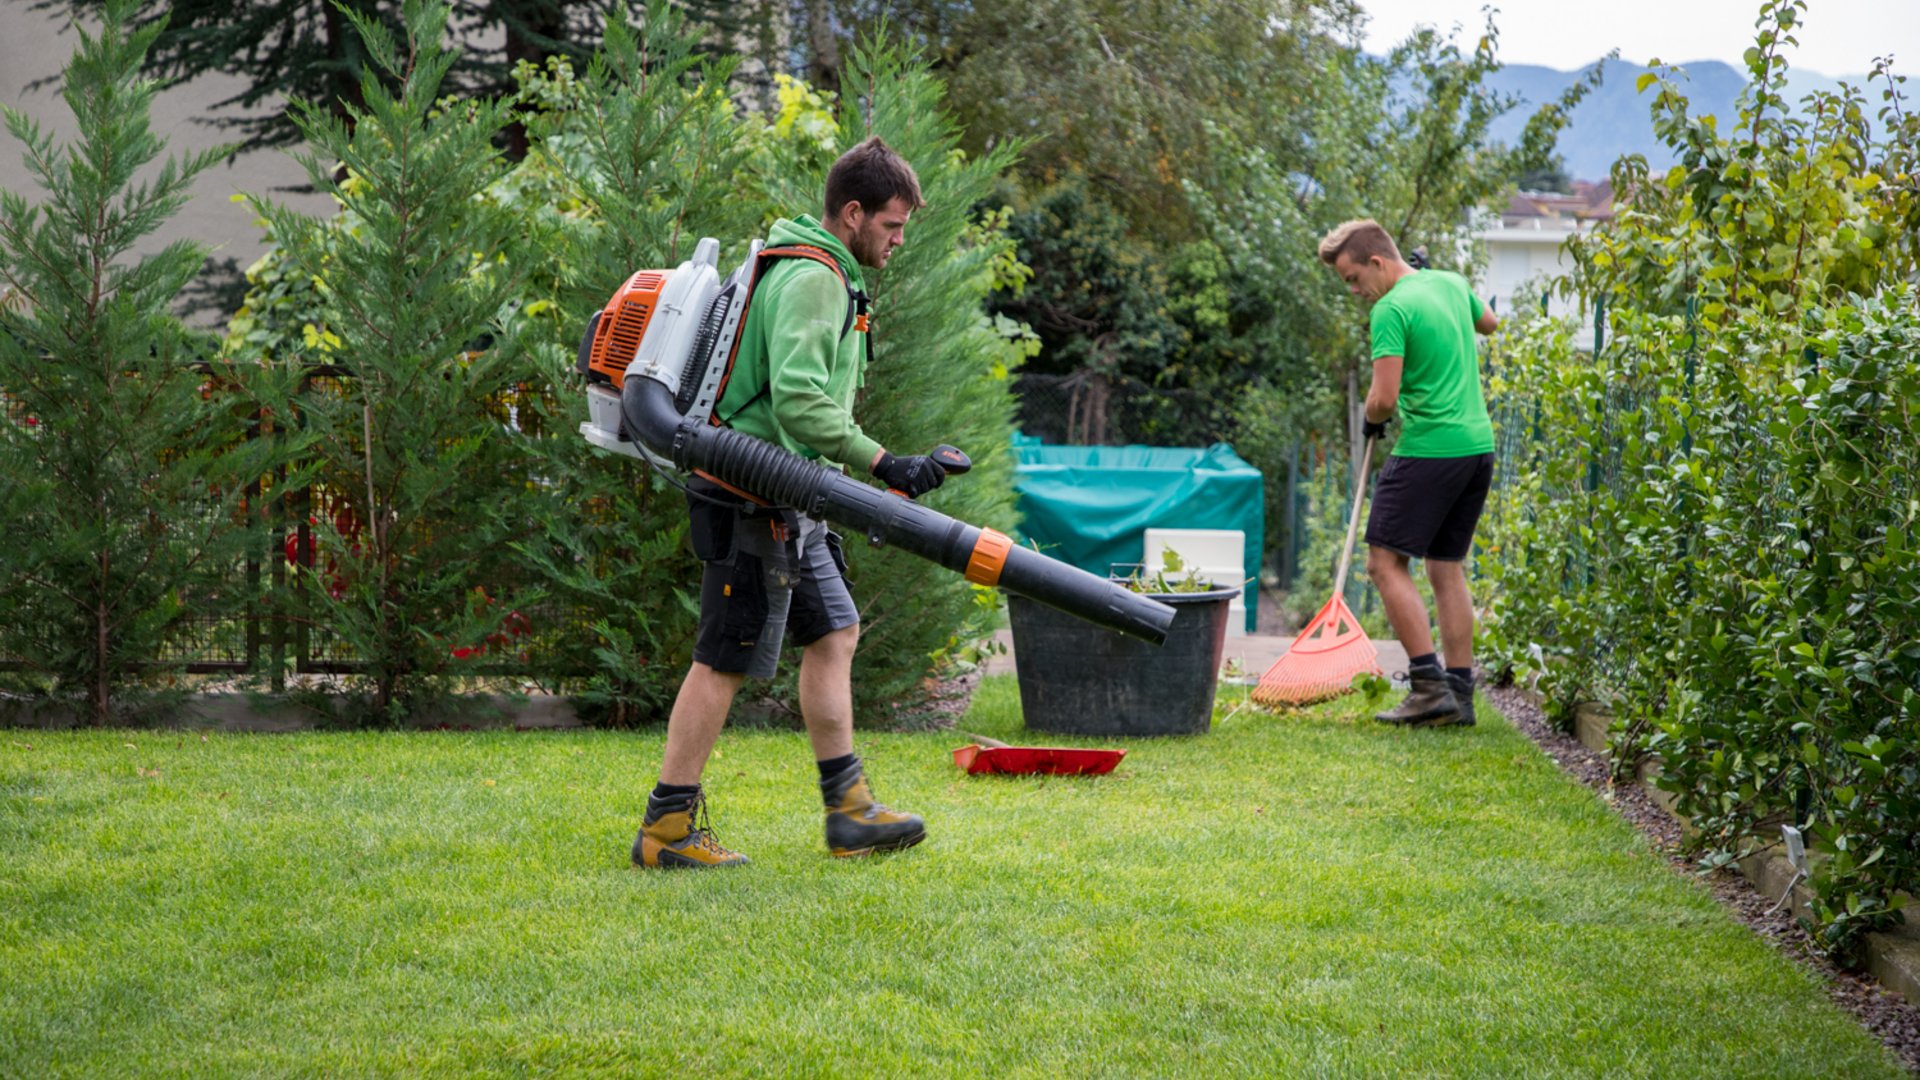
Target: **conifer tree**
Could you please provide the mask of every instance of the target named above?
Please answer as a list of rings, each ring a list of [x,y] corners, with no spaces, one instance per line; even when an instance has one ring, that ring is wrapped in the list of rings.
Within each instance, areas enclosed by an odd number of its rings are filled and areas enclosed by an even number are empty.
[[[982,310],[985,299],[1016,265],[1001,229],[980,220],[975,208],[988,197],[1015,159],[1009,145],[973,157],[959,150],[962,130],[942,105],[947,89],[920,56],[905,47],[870,41],[852,51],[840,94],[836,141],[823,155],[792,157],[769,182],[777,209],[784,214],[820,213],[826,170],[839,153],[877,134],[916,168],[927,205],[912,215],[904,242],[883,272],[865,271],[874,296],[870,367],[856,414],[864,429],[895,453],[925,453],[944,441],[970,453],[976,467],[926,497],[928,504],[969,522],[1011,531],[1014,523],[1010,447],[1013,405],[1009,368],[1021,361],[1023,337],[1010,321],[993,322]],[[864,718],[924,699],[924,679],[938,664],[987,629],[995,599],[934,564],[889,548],[874,549],[850,537],[850,582],[863,619],[854,678],[857,712]]]
[[[408,0],[397,36],[376,20],[348,12],[375,70],[360,82],[365,105],[341,119],[325,103],[297,102],[295,118],[314,150],[300,157],[314,183],[340,200],[343,215],[328,228],[281,207],[257,201],[291,261],[321,285],[321,322],[306,332],[340,369],[338,378],[316,378],[301,411],[321,472],[310,512],[321,549],[300,581],[311,619],[336,638],[339,658],[364,674],[374,710],[392,720],[466,668],[456,654],[474,648],[514,610],[513,580],[502,565],[503,539],[491,510],[519,487],[504,397],[517,372],[519,341],[500,318],[527,271],[526,261],[507,258],[520,244],[514,212],[483,194],[503,169],[493,142],[509,118],[501,100],[435,103],[455,54],[443,44],[450,8],[427,0]]]
[[[586,408],[573,369],[577,339],[593,313],[636,268],[677,266],[703,235],[721,240],[723,266],[740,259],[763,214],[764,202],[743,180],[750,143],[725,89],[732,63],[700,58],[689,26],[664,3],[656,3],[637,27],[616,17],[606,26],[604,46],[579,82],[550,78],[528,92],[553,107],[530,124],[538,138],[522,173],[550,158],[560,175],[547,204],[579,207],[559,225],[566,240],[550,309],[556,317],[538,324],[533,383],[543,391],[528,398],[540,436],[524,442],[548,483],[526,487],[515,506],[515,550],[565,610],[581,612],[590,633],[544,637],[540,666],[555,672],[593,671],[583,696],[615,724],[663,717],[692,654],[694,622],[689,594],[696,595],[699,569],[687,546],[685,496],[639,460],[594,451],[576,434]],[[550,308],[538,300],[522,309]]]
[[[29,689],[82,700],[95,723],[128,715],[161,676],[194,658],[180,633],[186,620],[216,604],[240,602],[238,561],[252,536],[248,485],[267,471],[267,441],[243,438],[258,405],[233,393],[233,372],[195,363],[201,342],[168,313],[169,303],[200,267],[205,251],[183,241],[139,258],[133,249],[180,208],[194,176],[224,155],[220,149],[158,163],[165,144],[152,130],[149,112],[156,86],[138,74],[160,26],[130,30],[131,2],[108,4],[100,33],[80,32],[78,49],[62,75],[63,97],[78,121],[78,139],[65,147],[16,109],[5,108],[6,128],[25,148],[25,160],[43,195],[37,203],[14,191],[0,192],[0,277],[19,305],[0,314],[0,507],[0,656],[20,663]]]

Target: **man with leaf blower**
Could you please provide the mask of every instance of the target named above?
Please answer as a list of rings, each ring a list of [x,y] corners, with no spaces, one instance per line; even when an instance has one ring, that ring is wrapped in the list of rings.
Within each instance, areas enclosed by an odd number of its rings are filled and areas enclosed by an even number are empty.
[[[695,656],[671,712],[661,771],[631,853],[635,866],[669,868],[703,868],[746,863],[746,857],[719,845],[705,821],[700,778],[743,679],[773,676],[785,634],[803,649],[799,673],[800,707],[819,771],[828,847],[834,856],[855,856],[910,847],[926,836],[922,818],[876,803],[852,744],[851,668],[859,633],[859,616],[846,585],[840,539],[821,522],[772,506],[706,478],[689,483],[690,539],[704,565]],[[722,385],[713,420],[826,464],[857,464],[904,498],[918,498],[970,465],[964,454],[944,446],[927,456],[893,456],[860,429],[851,412],[868,365],[868,300],[861,268],[884,269],[913,211],[924,205],[914,169],[875,136],[844,154],[827,174],[823,220],[807,215],[774,223],[763,259],[773,258],[754,282],[736,359]]]
[[[1394,631],[1409,656],[1409,695],[1395,708],[1376,715],[1380,722],[1418,726],[1473,725],[1473,614],[1464,565],[1492,480],[1494,439],[1479,379],[1475,334],[1492,334],[1498,323],[1459,274],[1410,265],[1384,227],[1369,219],[1339,225],[1320,242],[1317,255],[1345,281],[1354,296],[1369,304],[1373,373],[1365,404],[1364,436],[1379,439],[1396,413],[1404,419],[1403,431],[1379,477],[1367,526],[1368,568]],[[1435,652],[1429,616],[1408,568],[1412,558],[1425,559],[1437,611],[1446,666]]]

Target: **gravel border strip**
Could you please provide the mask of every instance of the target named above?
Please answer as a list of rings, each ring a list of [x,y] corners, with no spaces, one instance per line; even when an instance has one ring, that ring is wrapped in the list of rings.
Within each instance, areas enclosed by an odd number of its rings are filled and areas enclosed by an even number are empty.
[[[1481,686],[1481,694],[1564,771],[1588,787],[1645,836],[1676,873],[1706,886],[1733,915],[1780,951],[1815,974],[1836,1004],[1850,1012],[1912,1072],[1920,1075],[1920,1010],[1868,977],[1840,969],[1817,950],[1807,932],[1786,909],[1776,909],[1775,898],[1768,897],[1737,872],[1724,868],[1703,876],[1682,848],[1682,826],[1637,783],[1616,784],[1612,776],[1610,758],[1549,725],[1535,697],[1522,688]]]

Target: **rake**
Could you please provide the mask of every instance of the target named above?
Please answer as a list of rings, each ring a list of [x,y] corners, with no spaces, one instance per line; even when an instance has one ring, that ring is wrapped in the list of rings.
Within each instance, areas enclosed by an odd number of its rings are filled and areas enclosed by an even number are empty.
[[[1365,444],[1349,521],[1332,595],[1295,639],[1290,649],[1264,674],[1249,696],[1257,704],[1271,706],[1297,706],[1327,700],[1351,691],[1354,678],[1362,673],[1383,674],[1377,662],[1377,650],[1361,628],[1358,620],[1343,599],[1375,439],[1369,438]]]

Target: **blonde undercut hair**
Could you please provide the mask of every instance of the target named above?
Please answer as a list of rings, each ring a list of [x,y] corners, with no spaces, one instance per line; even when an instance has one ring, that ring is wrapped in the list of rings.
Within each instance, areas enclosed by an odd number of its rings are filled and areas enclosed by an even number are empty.
[[[1396,244],[1388,232],[1373,219],[1358,219],[1342,223],[1327,234],[1318,246],[1318,258],[1331,267],[1343,253],[1353,262],[1362,263],[1375,256],[1397,261],[1401,256]]]

